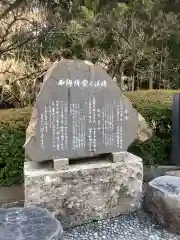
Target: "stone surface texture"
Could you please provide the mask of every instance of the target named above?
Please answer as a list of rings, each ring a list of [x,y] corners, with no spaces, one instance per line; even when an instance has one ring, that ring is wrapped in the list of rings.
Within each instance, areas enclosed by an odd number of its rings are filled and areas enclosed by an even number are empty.
[[[24,170],[25,178],[25,206],[31,206],[35,205],[44,206],[55,214],[61,222],[63,226],[67,228],[73,226],[79,225],[90,222],[93,220],[97,220],[118,215],[123,213],[127,214],[136,210],[139,206],[142,190],[143,172],[142,159],[126,152],[126,156],[123,161],[115,163],[110,162],[109,159],[95,160],[93,162],[70,165],[69,169],[56,171],[47,167],[38,169],[33,162],[26,162]]]
[[[180,240],[180,236],[168,232],[159,225],[151,216],[144,212],[142,208],[142,203],[141,206],[136,212],[125,215],[120,215],[114,218],[96,221],[83,225],[68,229],[65,229],[62,240]],[[22,207],[24,206],[16,203],[12,203],[5,206],[3,204],[3,208]],[[147,183],[143,184],[143,192],[141,198],[143,203],[143,197],[146,193]]]
[[[138,114],[138,135],[137,140],[138,140],[142,142],[144,142],[151,138],[153,135],[153,131],[152,129],[147,122],[143,116],[139,113]]]
[[[0,239],[3,240],[57,240],[61,240],[63,235],[63,229],[59,221],[55,218],[45,209],[37,208],[38,207],[19,208],[13,207],[15,208],[0,208]]]
[[[163,176],[156,178],[148,183],[147,191],[145,197],[144,205],[146,210],[152,213],[153,215],[164,228],[173,233],[175,233],[180,234],[180,177],[172,176]]]
[[[175,234],[169,233],[155,222],[149,215],[145,214],[140,214],[135,212],[135,213],[127,215],[121,215],[117,217],[96,222],[91,223],[74,228],[66,230],[66,236],[67,236],[64,240],[180,240],[180,236]]]
[[[33,127],[29,126],[27,130],[27,139],[25,145],[26,155],[34,161],[38,162],[61,158],[70,158],[76,159],[84,157],[92,157],[100,154],[123,151],[127,151],[128,147],[132,144],[137,137],[138,125],[138,115],[136,109],[134,109],[131,103],[120,91],[119,87],[110,77],[105,70],[87,61],[65,59],[54,63],[48,71],[43,82],[41,89],[37,97],[34,111],[30,123]],[[32,135],[34,129],[36,134]]]
[[[151,138],[153,135],[153,131],[152,129],[144,118],[139,112],[138,114],[138,129],[137,140],[141,141],[139,142],[144,142]],[[37,112],[35,107],[34,106],[32,113],[32,114],[28,127],[26,131],[26,142],[24,146],[32,141],[36,140],[35,139],[36,133],[37,115]],[[28,156],[25,157],[30,160],[32,160],[28,158]]]
[[[30,144],[31,141],[34,142],[36,135],[37,118],[37,109],[38,108],[34,107],[32,113],[29,123],[29,124],[26,130],[26,138],[25,142],[24,147],[29,144]],[[56,65],[58,62],[59,61],[55,61],[48,70],[43,80],[43,83],[46,82],[50,75],[52,70]]]

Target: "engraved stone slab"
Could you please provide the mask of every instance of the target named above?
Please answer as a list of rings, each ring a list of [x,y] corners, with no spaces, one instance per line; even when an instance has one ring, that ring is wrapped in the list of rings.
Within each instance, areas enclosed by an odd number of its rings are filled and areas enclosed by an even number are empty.
[[[3,240],[46,240],[60,240],[63,234],[63,229],[59,221],[52,216],[48,210],[35,207],[27,207],[23,208],[12,208],[6,209],[0,208],[0,239]]]
[[[103,69],[87,61],[75,60],[62,60],[59,62],[55,62],[48,71],[45,78],[39,94],[37,97],[35,109],[36,115],[36,121],[33,126],[36,130],[35,136],[30,135],[26,142],[25,147],[26,153],[30,159],[38,162],[51,159],[64,158],[74,158],[89,157],[105,153],[126,151],[132,142],[137,138],[138,124],[138,114],[126,97],[121,94],[118,86]]]

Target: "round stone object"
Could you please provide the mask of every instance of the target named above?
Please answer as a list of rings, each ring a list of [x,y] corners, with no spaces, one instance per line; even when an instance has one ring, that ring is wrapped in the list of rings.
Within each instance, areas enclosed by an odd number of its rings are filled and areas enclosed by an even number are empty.
[[[6,209],[4,208],[0,209],[0,239],[3,240],[46,240],[58,240],[62,238],[63,230],[61,224],[45,209],[34,207],[28,207],[24,208],[12,208]]]
[[[160,224],[168,231],[173,233],[180,234],[180,177],[172,176],[162,176],[154,179],[148,183],[147,190],[144,201],[144,206],[147,211],[151,212],[158,222]]]

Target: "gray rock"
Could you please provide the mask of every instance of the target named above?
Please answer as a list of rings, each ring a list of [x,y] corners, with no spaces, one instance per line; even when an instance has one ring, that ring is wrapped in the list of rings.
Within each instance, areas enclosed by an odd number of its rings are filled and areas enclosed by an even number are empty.
[[[44,239],[51,240],[60,240],[63,234],[63,230],[61,225],[59,221],[58,221],[45,209],[38,208],[34,207],[27,208],[0,208],[0,239],[3,240],[46,240]]]
[[[145,209],[153,214],[153,215],[164,228],[169,231],[175,233],[180,234],[180,177],[170,176],[163,176],[156,178],[147,184],[147,191],[145,197],[144,203],[145,205]]]
[[[92,157],[101,154],[115,152],[126,151],[137,137],[138,127],[138,114],[126,97],[121,93],[119,87],[103,69],[87,61],[75,60],[62,60],[59,62],[55,62],[48,71],[46,75],[42,86],[40,92],[37,97],[36,103],[30,123],[26,135],[25,151],[27,156],[34,161],[39,162],[59,158],[71,158]]]
[[[116,216],[123,213],[127,214],[134,211],[139,208],[141,199],[143,175],[142,159],[127,152],[124,160],[113,163],[108,159],[96,159],[90,163],[78,164],[70,165],[68,169],[63,169],[56,171],[52,169],[42,168],[37,169],[32,162],[26,162],[24,174],[25,176],[25,206],[37,205],[39,206],[44,205],[58,217],[65,228],[83,224],[95,220]]]
[[[153,131],[152,129],[147,122],[143,116],[139,113],[138,114],[138,138],[137,138],[140,142],[144,142],[151,138],[153,135]]]

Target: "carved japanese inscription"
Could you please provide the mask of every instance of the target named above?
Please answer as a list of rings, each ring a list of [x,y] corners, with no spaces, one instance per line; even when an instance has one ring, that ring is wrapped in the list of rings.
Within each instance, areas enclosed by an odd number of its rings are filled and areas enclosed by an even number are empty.
[[[61,157],[72,158],[88,157],[100,154],[113,152],[126,151],[130,144],[137,138],[138,122],[137,112],[132,106],[130,102],[122,95],[118,86],[103,69],[89,62],[78,60],[62,60],[59,62],[55,62],[48,71],[46,75],[42,86],[40,92],[37,97],[35,106],[36,116],[34,119],[35,133],[28,136],[25,144],[26,154],[34,161],[43,161]]]

